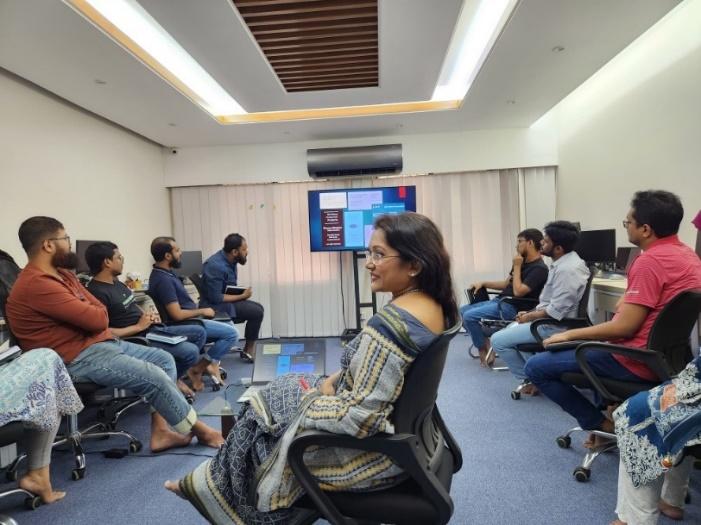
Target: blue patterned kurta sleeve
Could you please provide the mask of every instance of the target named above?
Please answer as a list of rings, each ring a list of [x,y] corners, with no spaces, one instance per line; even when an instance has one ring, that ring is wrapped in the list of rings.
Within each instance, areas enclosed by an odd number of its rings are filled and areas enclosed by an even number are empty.
[[[43,431],[49,431],[54,428],[61,416],[76,413],[82,410],[83,405],[75,389],[68,373],[59,355],[50,349],[34,349],[0,367],[0,426],[13,421],[23,421],[26,426]]]

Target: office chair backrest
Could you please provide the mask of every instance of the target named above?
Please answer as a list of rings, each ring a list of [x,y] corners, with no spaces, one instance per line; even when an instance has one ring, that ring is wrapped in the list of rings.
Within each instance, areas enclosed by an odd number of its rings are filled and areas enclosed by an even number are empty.
[[[0,316],[5,317],[4,313],[5,305],[11,289],[15,282],[21,270],[12,257],[4,251],[0,250]]]
[[[201,299],[203,296],[202,289],[203,291],[202,282],[203,284],[202,278],[199,273],[194,273],[189,276],[190,281],[192,282],[196,289]]]
[[[701,312],[701,290],[691,290],[682,292],[676,296],[663,308],[652,327],[648,339],[648,348],[662,353],[671,375],[676,375],[688,364],[692,357],[690,342],[690,333]]]
[[[424,351],[418,355],[411,365],[404,379],[404,384],[400,395],[394,406],[392,420],[396,433],[410,433],[421,435],[424,421],[429,416],[437,398],[437,392],[443,371],[448,349],[450,342],[460,329],[461,324],[457,324],[443,334]]]
[[[158,301],[154,297],[151,292],[147,290],[145,293],[152,301],[163,323],[167,323],[171,321],[171,319],[166,310],[164,306]]]
[[[579,318],[589,318],[588,311],[588,307],[590,295],[591,287],[594,276],[595,271],[594,267],[589,267],[590,274],[584,289],[582,297],[581,297],[578,305],[577,316]]]

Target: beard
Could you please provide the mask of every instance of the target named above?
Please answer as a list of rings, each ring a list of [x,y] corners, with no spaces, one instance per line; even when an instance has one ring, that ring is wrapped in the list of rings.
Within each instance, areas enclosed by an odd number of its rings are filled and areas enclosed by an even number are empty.
[[[76,253],[69,251],[64,252],[57,252],[52,256],[51,263],[55,268],[61,268],[69,270],[73,270],[77,268],[78,262],[78,258]]]
[[[247,261],[247,256],[245,255],[238,255],[237,260],[236,262],[241,265],[245,265]]]
[[[179,259],[173,259],[170,264],[171,268],[177,269],[181,268],[182,264],[181,260]]]

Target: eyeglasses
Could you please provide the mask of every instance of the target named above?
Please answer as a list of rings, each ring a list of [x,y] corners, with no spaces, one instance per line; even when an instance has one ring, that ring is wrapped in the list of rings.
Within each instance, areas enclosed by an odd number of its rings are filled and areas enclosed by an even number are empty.
[[[633,221],[625,220],[623,220],[622,223],[623,227],[627,229],[629,225],[633,223]]]
[[[64,240],[68,242],[70,245],[71,241],[71,237],[67,235],[66,236],[57,238],[50,238],[46,240],[56,241],[63,240]]]
[[[373,264],[381,264],[384,259],[389,258],[397,258],[402,256],[396,255],[387,255],[377,252],[369,251],[365,251],[365,256],[366,260],[372,261]]]

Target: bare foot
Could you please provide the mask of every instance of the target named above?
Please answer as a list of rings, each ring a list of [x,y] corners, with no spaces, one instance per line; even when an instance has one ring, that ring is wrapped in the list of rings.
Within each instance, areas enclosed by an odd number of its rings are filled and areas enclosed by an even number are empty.
[[[627,525],[627,523],[622,521],[618,519],[617,519],[613,521],[608,525]]]
[[[45,504],[53,503],[65,497],[66,493],[62,491],[54,491],[49,480],[48,466],[39,469],[30,471],[18,481],[19,487],[34,494],[38,495]]]
[[[170,449],[184,447],[189,445],[192,439],[193,435],[190,433],[184,435],[170,430],[162,430],[156,431],[153,428],[150,443],[151,452],[156,453]]]
[[[187,375],[191,382],[194,391],[199,392],[204,390],[204,383],[202,379],[202,373],[195,371],[192,368],[187,371]]]
[[[668,503],[662,499],[660,499],[658,505],[660,512],[670,519],[677,521],[682,520],[684,516],[684,512],[683,509],[672,505]]]
[[[193,390],[189,388],[187,384],[185,384],[182,380],[178,379],[177,382],[177,386],[181,392],[182,393],[186,396],[190,396],[194,397],[195,394],[194,394]]]
[[[495,357],[493,351],[490,355],[488,347],[479,350],[479,354],[480,364],[483,367],[491,367],[491,366],[495,360]],[[487,357],[489,354],[489,358]]]
[[[168,490],[172,492],[181,498],[186,499],[184,495],[182,493],[180,489],[180,486],[178,481],[174,481],[168,480],[164,483],[164,487]]]
[[[197,438],[199,444],[214,448],[218,448],[225,443],[225,439],[223,437],[221,432],[213,429],[200,421],[198,421],[192,429],[193,432]]]
[[[222,378],[221,377],[220,372],[219,365],[215,363],[210,363],[207,367],[207,373],[221,385],[225,384]]]
[[[615,441],[615,439],[608,438],[594,434],[590,434],[588,438],[583,443],[584,448],[591,449],[596,449],[602,447]]]
[[[539,389],[534,385],[530,383],[524,386],[521,390],[521,391],[524,395],[535,396],[539,395]]]

